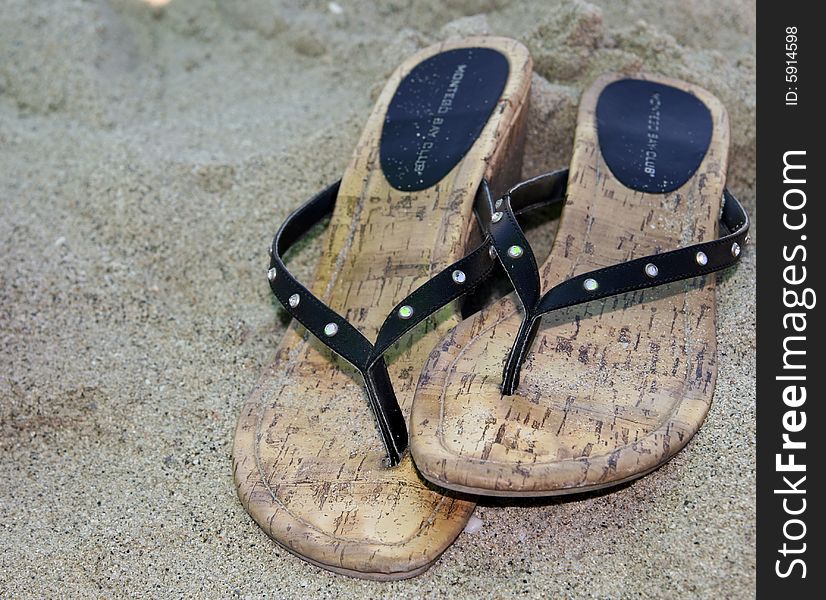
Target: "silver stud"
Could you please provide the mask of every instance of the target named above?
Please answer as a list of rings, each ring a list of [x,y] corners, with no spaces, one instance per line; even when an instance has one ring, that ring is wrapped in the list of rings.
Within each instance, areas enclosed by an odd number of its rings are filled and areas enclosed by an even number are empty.
[[[495,209],[497,210],[502,206],[503,202],[503,198],[500,198],[496,201],[495,205]]]
[[[499,222],[502,219],[503,213],[498,211],[496,213],[495,211],[491,217],[491,222],[495,224]]]
[[[414,312],[413,306],[408,305],[401,306],[398,311],[398,314],[400,318],[405,320],[409,319],[413,316]]]
[[[731,252],[732,256],[736,258],[739,257],[740,253],[741,253],[741,249],[740,245],[736,242],[732,244],[731,248]]]
[[[583,281],[583,286],[586,291],[592,292],[598,289],[598,282],[592,278],[588,278]]]
[[[277,269],[274,267],[269,269],[267,273],[267,277],[270,282],[272,282],[276,279],[277,273]]]
[[[268,253],[271,257],[273,254],[273,247],[271,243],[270,246],[268,248]]]
[[[489,257],[492,259],[496,258],[497,254],[495,247],[492,244],[489,248]]]
[[[744,244],[749,244],[751,241],[751,233],[747,234],[744,240]]]
[[[294,294],[289,297],[288,302],[289,306],[293,308],[297,307],[299,305],[300,301],[300,297],[298,294]]]
[[[507,252],[510,257],[515,259],[520,258],[524,252],[521,246],[514,245],[509,247]]]
[[[455,283],[460,284],[464,283],[466,280],[466,275],[463,271],[459,270],[454,270],[452,273],[452,278]]]
[[[652,263],[648,263],[645,267],[645,273],[648,277],[653,278],[657,277],[659,273],[658,267]]]
[[[332,322],[325,325],[324,329],[324,333],[327,337],[331,337],[335,336],[338,332],[339,328],[337,324]]]
[[[708,258],[706,254],[702,251],[698,251],[695,256],[695,259],[697,263],[701,266],[705,266],[708,262]]]

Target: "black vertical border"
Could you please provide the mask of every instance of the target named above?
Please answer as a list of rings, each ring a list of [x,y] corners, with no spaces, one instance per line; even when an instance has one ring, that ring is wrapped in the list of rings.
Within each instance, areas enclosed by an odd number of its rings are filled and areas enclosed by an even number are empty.
[[[789,308],[784,303],[784,288],[802,290],[808,286],[818,295],[826,266],[823,244],[826,233],[822,207],[826,199],[823,182],[826,177],[823,146],[826,142],[826,105],[821,78],[826,61],[825,28],[816,13],[822,14],[821,2],[760,0],[757,5],[757,202],[759,238],[756,245],[757,261],[757,596],[764,599],[826,598],[824,544],[820,513],[826,509],[823,502],[824,473],[822,468],[826,433],[824,419],[822,381],[826,370],[821,303],[826,303],[826,296],[819,297],[813,309]],[[778,453],[786,463],[789,450],[783,450],[784,414],[793,409],[784,404],[782,392],[791,382],[776,379],[783,374],[805,375],[806,400],[788,422],[795,426],[806,412],[806,426],[802,431],[789,434],[793,440],[807,442],[806,450],[794,450],[796,464],[806,464],[806,472],[778,472],[775,465]],[[784,184],[784,152],[805,150],[805,160],[796,155],[794,161],[806,160],[805,184]],[[807,350],[804,358],[795,359],[807,368],[793,371],[783,369],[783,339],[790,335],[805,336],[806,342],[794,341],[795,348]],[[784,207],[784,193],[794,187],[806,193],[806,206],[794,212]],[[805,333],[784,329],[784,314],[805,311],[807,324]],[[784,524],[796,517],[805,523],[806,535],[797,541],[784,538]],[[787,63],[786,27],[797,27],[796,63]],[[784,281],[784,268],[795,263],[798,278],[806,266],[807,281],[794,287]],[[783,480],[784,475],[795,484],[804,474],[807,478],[799,486],[806,494],[784,494],[775,492],[789,487]],[[788,578],[778,576],[777,571],[785,572],[796,557],[807,563],[805,580],[799,563]],[[784,212],[792,224],[800,223],[802,213],[806,214],[806,227],[793,232],[783,225]],[[786,106],[786,92],[798,92],[798,106]],[[806,510],[797,517],[784,512],[783,499],[790,510],[799,510],[805,498]],[[799,244],[806,247],[806,262],[800,249],[793,261],[784,260]],[[786,80],[788,65],[797,67],[798,82]],[[786,530],[794,538],[803,531],[799,523],[791,523]],[[806,548],[802,554],[781,553],[784,542],[791,550]],[[801,194],[791,193],[792,203],[800,203]]]

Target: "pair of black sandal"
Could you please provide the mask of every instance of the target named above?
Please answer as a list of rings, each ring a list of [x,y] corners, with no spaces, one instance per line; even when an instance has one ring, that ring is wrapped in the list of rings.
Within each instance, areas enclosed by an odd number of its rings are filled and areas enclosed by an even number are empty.
[[[554,495],[608,487],[650,472],[680,450],[699,428],[710,405],[716,374],[713,272],[735,265],[748,238],[748,218],[742,205],[724,188],[728,137],[725,110],[711,94],[693,85],[654,76],[603,75],[582,97],[571,168],[537,176],[496,195],[492,190],[519,154],[531,65],[524,47],[509,39],[479,38],[428,48],[401,66],[379,99],[345,177],[312,198],[288,217],[273,240],[268,277],[271,290],[295,321],[240,418],[234,453],[236,481],[243,504],[277,542],[313,563],[346,574],[381,579],[409,577],[425,570],[459,533],[473,510],[473,495]],[[288,271],[282,256],[327,216],[332,222],[314,285],[306,288]],[[541,268],[517,217],[552,203],[566,203],[551,255]],[[483,286],[500,266],[515,291],[462,321],[454,301]],[[361,407],[365,397],[378,427],[378,437]],[[476,230],[482,242],[469,244]]]

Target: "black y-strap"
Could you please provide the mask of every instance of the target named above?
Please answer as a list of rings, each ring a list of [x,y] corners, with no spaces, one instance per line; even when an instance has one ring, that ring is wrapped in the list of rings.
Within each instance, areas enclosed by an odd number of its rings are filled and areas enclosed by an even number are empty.
[[[408,436],[404,417],[394,393],[383,355],[398,339],[438,309],[472,290],[487,277],[496,264],[488,252],[489,243],[482,245],[429,280],[400,302],[383,322],[374,345],[343,317],[323,303],[289,273],[282,259],[283,254],[318,222],[333,211],[339,188],[340,181],[319,193],[287,217],[273,240],[268,278],[272,291],[290,315],[297,320],[311,333],[332,350],[352,364],[363,376],[370,406],[376,418],[381,436],[387,452],[387,465],[392,466],[398,464],[408,443]],[[477,194],[477,203],[490,205],[490,192],[487,183],[483,181]]]
[[[541,316],[555,310],[619,294],[700,276],[729,267],[736,263],[747,240],[749,220],[744,208],[727,189],[723,194],[723,207],[719,221],[728,233],[718,239],[629,261],[578,275],[560,283],[540,297],[540,282],[536,260],[516,218],[517,213],[545,203],[549,185],[565,185],[567,172],[559,171],[530,180],[516,186],[496,202],[495,209],[487,222],[487,230],[492,238],[498,257],[513,285],[524,311],[521,325],[504,367],[502,393],[508,395],[513,394],[518,385],[520,369],[538,327]]]
[[[720,221],[730,233],[719,239],[623,263],[576,276],[559,284],[540,297],[540,282],[536,260],[516,217],[541,205],[564,202],[568,171],[561,170],[540,176],[517,185],[494,203],[487,182],[482,181],[476,196],[474,210],[486,237],[477,248],[430,279],[396,305],[379,330],[375,344],[371,344],[358,330],[311,293],[290,274],[283,262],[282,255],[318,222],[333,212],[340,182],[335,183],[309,200],[286,219],[273,240],[268,278],[273,292],[290,315],[327,346],[352,364],[363,376],[370,406],[376,418],[390,466],[398,464],[408,442],[405,420],[394,393],[383,355],[401,337],[441,307],[475,289],[492,272],[497,256],[509,278],[524,309],[522,323],[505,365],[502,388],[503,394],[512,394],[518,385],[520,368],[542,315],[554,310],[617,294],[702,275],[728,267],[737,261],[747,238],[749,223],[744,207],[726,190]]]

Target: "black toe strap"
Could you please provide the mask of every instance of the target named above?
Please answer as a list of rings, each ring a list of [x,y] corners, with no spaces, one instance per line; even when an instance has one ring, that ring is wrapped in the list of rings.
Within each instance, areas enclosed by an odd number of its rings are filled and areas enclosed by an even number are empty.
[[[734,265],[739,259],[748,234],[749,220],[743,205],[727,190],[723,192],[724,205],[720,217],[721,228],[729,232],[718,239],[637,259],[585,273],[564,281],[547,292],[541,299],[538,306],[538,314],[544,314],[551,311],[605,297],[705,275]]]
[[[418,288],[397,305],[380,328],[375,345],[371,344],[360,331],[316,297],[289,273],[281,256],[317,223],[333,211],[340,183],[336,182],[312,198],[287,217],[273,241],[268,279],[272,290],[287,312],[323,343],[353,365],[363,376],[370,406],[376,418],[380,434],[387,451],[389,466],[398,464],[409,441],[404,416],[396,398],[383,357],[384,353],[402,336],[441,307],[471,291],[487,277],[495,265],[488,253],[488,244],[482,246],[448,267]],[[482,181],[477,197],[491,199],[487,182]]]
[[[518,385],[520,368],[537,329],[541,315],[552,311],[597,299],[703,275],[729,267],[738,261],[747,239],[749,224],[748,217],[742,205],[728,190],[724,191],[720,221],[727,234],[718,239],[667,252],[641,258],[575,276],[559,284],[540,297],[540,285],[536,260],[516,219],[517,210],[522,211],[546,203],[550,189],[554,190],[554,196],[563,195],[568,173],[560,171],[530,180],[513,188],[495,204],[495,211],[488,221],[488,232],[494,243],[499,259],[510,279],[524,309],[523,320],[504,367],[502,392],[511,395]]]
[[[372,345],[356,328],[351,325],[340,315],[328,307],[316,297],[290,274],[283,262],[282,255],[305,233],[324,217],[332,212],[340,182],[336,183],[319,193],[289,216],[276,234],[272,247],[270,268],[268,274],[271,289],[286,310],[329,347],[359,369],[364,366],[372,350]]]
[[[523,307],[525,317],[522,321],[513,344],[513,350],[507,358],[503,372],[503,390],[510,394],[518,385],[519,366],[524,358],[524,352],[529,348],[538,327],[539,319],[533,314],[540,298],[540,277],[534,253],[517,220],[517,215],[544,204],[564,202],[567,185],[567,170],[561,170],[539,176],[515,186],[504,197],[497,200],[488,223],[488,230],[494,244],[497,255]]]

